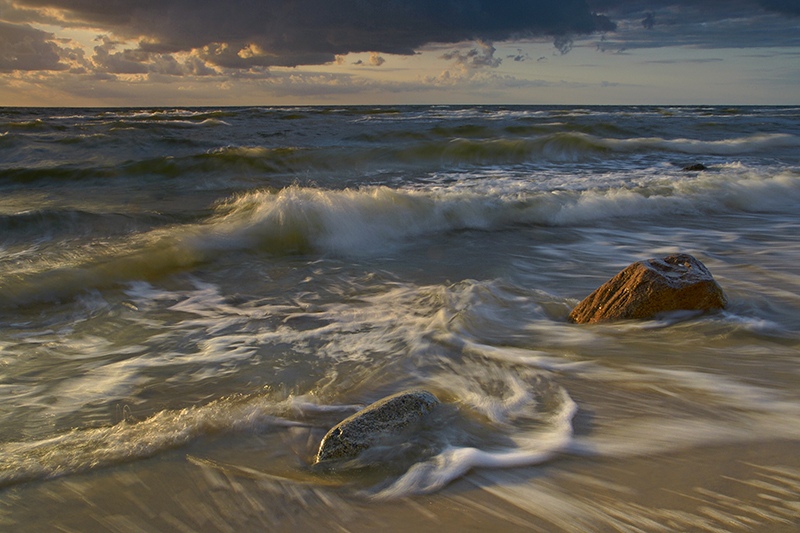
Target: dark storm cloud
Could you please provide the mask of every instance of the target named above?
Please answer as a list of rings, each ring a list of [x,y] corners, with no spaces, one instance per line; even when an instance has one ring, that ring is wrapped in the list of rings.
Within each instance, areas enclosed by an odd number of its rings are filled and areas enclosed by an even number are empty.
[[[324,64],[350,52],[412,54],[428,43],[454,44],[466,41],[493,43],[511,39],[550,36],[560,54],[569,53],[579,35],[615,31],[617,22],[632,21],[648,34],[632,31],[631,25],[598,48],[620,49],[680,45],[717,47],[732,43],[739,47],[780,45],[781,37],[768,28],[746,22],[767,14],[773,19],[800,16],[800,0],[487,0],[29,0],[0,0],[0,70],[59,70],[65,68],[68,53],[51,34],[34,29],[26,22],[87,28],[117,40],[138,41],[138,49],[117,50],[105,43],[95,48],[92,60],[98,70],[108,73],[141,73],[154,70],[168,74],[192,73],[201,66],[205,74],[214,73],[214,67],[263,70],[269,67]],[[472,57],[451,59],[479,66],[482,57],[490,67],[496,59],[489,53]],[[191,57],[176,68],[171,53],[192,51]],[[724,21],[738,20],[735,26]]]
[[[800,16],[800,1],[796,0],[760,0],[759,4],[766,9],[785,14],[793,16]]]
[[[602,12],[619,24],[619,30],[597,43],[597,50],[617,52],[634,49],[685,46],[700,48],[745,48],[798,46],[800,42],[796,16],[800,14],[800,0],[705,0],[701,2],[694,0],[588,0],[591,8]]]
[[[586,0],[591,9],[608,14],[612,17],[623,17],[627,14],[638,13],[652,16],[653,12],[672,10],[694,15],[701,14],[709,19],[718,19],[741,13],[754,14],[755,9],[790,16],[800,16],[800,0],[664,0],[660,1],[650,0]]]
[[[55,8],[64,12],[67,24],[100,28],[122,38],[141,39],[140,46],[143,51],[158,53],[201,50],[205,59],[220,66],[235,68],[258,66],[289,66],[325,63],[333,60],[336,55],[351,52],[374,52],[412,54],[423,45],[430,43],[455,43],[467,40],[499,41],[515,37],[573,34],[585,34],[613,29],[613,23],[604,16],[593,13],[585,0],[311,0],[227,0],[21,0],[14,3],[17,8]]]
[[[30,27],[26,25],[19,25],[11,24],[0,21],[0,72],[8,72],[16,70],[30,71],[35,70],[62,70],[67,67],[60,63],[59,47],[53,41],[54,35]]]

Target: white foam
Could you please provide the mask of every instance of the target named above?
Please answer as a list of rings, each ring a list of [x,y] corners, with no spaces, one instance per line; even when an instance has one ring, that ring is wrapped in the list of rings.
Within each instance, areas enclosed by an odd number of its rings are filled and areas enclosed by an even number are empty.
[[[509,468],[534,465],[547,461],[559,452],[567,448],[572,440],[572,419],[578,408],[566,392],[562,390],[560,409],[549,419],[545,430],[524,432],[513,437],[514,447],[491,449],[452,446],[447,448],[431,459],[414,465],[390,486],[377,492],[373,497],[377,499],[392,499],[414,494],[429,493],[440,489],[475,468]]]
[[[357,189],[329,190],[293,186],[279,191],[250,193],[220,206],[220,215],[209,221],[219,247],[224,243],[288,250],[309,248],[346,254],[374,254],[396,247],[416,236],[460,229],[494,229],[516,224],[570,225],[611,218],[736,211],[783,210],[794,207],[800,199],[800,176],[787,172],[771,175],[759,175],[742,168],[730,168],[722,172],[693,177],[684,174],[672,176],[644,176],[635,183],[603,182],[588,190],[550,189],[537,181],[509,180],[501,176],[468,181],[446,187],[411,190],[377,187]]]
[[[796,423],[798,412],[795,408],[789,413],[774,413],[757,415],[742,415],[730,420],[720,420],[709,418],[664,418],[629,420],[623,425],[605,428],[595,436],[577,438],[569,445],[569,452],[581,455],[595,455],[605,457],[626,457],[668,453],[702,446],[727,445],[734,443],[747,443],[780,439],[800,439],[800,424]],[[795,418],[787,420],[787,414]]]
[[[648,407],[645,416],[626,416],[618,420],[607,419],[591,434],[574,439],[570,446],[571,453],[609,457],[623,457],[665,453],[704,446],[800,438],[800,406],[791,395],[745,382],[735,378],[703,371],[653,367],[640,365],[626,368],[605,368],[598,363],[578,368],[584,379],[588,379],[597,384],[608,382],[664,395],[670,400],[669,407],[656,415],[657,407]],[[675,408],[676,396],[689,406],[704,405],[706,413],[700,414]]]
[[[424,193],[398,190],[382,187],[342,191],[295,187],[290,187],[275,193],[261,192],[251,193],[222,208],[228,211],[213,227],[224,234],[227,239],[246,239],[242,244],[280,251],[304,250],[308,248],[350,254],[375,254],[395,246],[405,239],[422,234],[462,227],[485,227],[491,225],[490,214],[481,203],[462,198],[460,202],[443,202]]]

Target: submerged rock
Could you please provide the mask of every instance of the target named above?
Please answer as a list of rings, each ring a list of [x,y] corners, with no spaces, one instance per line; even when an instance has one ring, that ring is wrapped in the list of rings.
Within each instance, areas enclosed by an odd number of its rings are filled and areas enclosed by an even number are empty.
[[[704,165],[700,163],[696,163],[683,167],[682,171],[703,171],[707,169],[708,168]]]
[[[626,319],[649,319],[660,313],[681,310],[709,311],[724,308],[727,302],[723,292],[708,270],[700,261],[688,254],[677,254],[660,259],[651,259],[631,264],[588,296],[573,309],[569,316],[570,320],[576,323],[595,323],[604,321]]]
[[[439,400],[430,392],[423,390],[409,390],[386,397],[368,406],[334,426],[322,439],[315,460],[315,464],[326,461],[340,459],[350,459],[372,446],[400,434],[411,425],[419,421],[439,404]]]

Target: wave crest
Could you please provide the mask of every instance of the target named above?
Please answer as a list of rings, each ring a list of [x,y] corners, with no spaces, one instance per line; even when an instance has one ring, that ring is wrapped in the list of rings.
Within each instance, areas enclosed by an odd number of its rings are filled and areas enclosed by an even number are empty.
[[[210,218],[200,223],[178,224],[123,238],[81,260],[73,254],[60,264],[51,256],[46,263],[32,261],[25,274],[16,273],[14,282],[0,282],[0,295],[5,305],[50,298],[133,279],[152,279],[210,261],[230,252],[255,251],[276,254],[332,254],[350,257],[393,253],[413,242],[415,237],[465,230],[493,231],[517,225],[570,226],[610,219],[749,212],[791,212],[800,200],[800,175],[789,172],[761,177],[744,168],[704,173],[700,176],[652,177],[633,183],[599,184],[592,189],[580,190],[580,180],[559,188],[487,178],[445,188],[395,189],[384,186],[337,190],[292,186],[275,191],[254,191],[230,199],[218,205]],[[47,224],[36,217],[32,220],[2,219],[3,224]],[[126,227],[131,221],[119,219]]]

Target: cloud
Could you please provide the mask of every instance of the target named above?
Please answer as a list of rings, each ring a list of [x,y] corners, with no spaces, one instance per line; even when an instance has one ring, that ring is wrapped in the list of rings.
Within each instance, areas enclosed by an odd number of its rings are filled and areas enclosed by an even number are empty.
[[[572,50],[574,43],[573,38],[569,35],[562,35],[560,36],[556,36],[553,43],[555,47],[562,56],[568,53]]]
[[[591,9],[604,13],[611,14],[612,18],[618,16],[622,13],[644,13],[656,10],[663,10],[673,8],[679,8],[696,7],[701,8],[710,13],[724,13],[734,11],[743,5],[748,9],[763,8],[765,4],[794,4],[797,0],[704,0],[700,3],[696,0],[661,0],[657,2],[650,0],[586,0]]]
[[[0,72],[8,72],[16,70],[28,71],[39,70],[63,70],[69,67],[61,62],[60,49],[54,41],[54,35],[23,24],[12,24],[0,21]]]
[[[797,20],[796,15],[800,15],[800,0],[706,0],[699,2],[692,0],[667,0],[657,4],[644,0],[589,0],[593,8],[602,10],[617,23],[617,31],[606,35],[597,45],[597,50],[615,52],[644,48],[677,47],[712,48],[752,48],[800,46],[800,35],[797,31]]]
[[[675,21],[690,22],[702,21],[706,22],[737,17],[748,17],[766,13],[771,13],[791,17],[800,16],[800,2],[796,0],[704,0],[700,3],[696,0],[664,0],[660,2],[653,2],[649,0],[587,0],[590,7],[606,14],[610,19],[615,20],[631,18],[638,18],[645,27],[650,27],[657,22],[656,14],[671,14]]]
[[[177,74],[181,72],[215,73],[219,70],[263,71],[271,67],[329,64],[350,53],[371,53],[364,65],[381,66],[384,54],[412,55],[429,44],[489,43],[551,36],[559,54],[567,54],[580,36],[628,29],[598,49],[627,49],[685,43],[692,46],[725,42],[734,37],[726,29],[700,28],[701,24],[721,25],[723,21],[738,20],[743,24],[767,13],[776,18],[800,16],[799,0],[667,0],[656,5],[650,0],[376,0],[227,0],[31,0],[0,0],[0,21],[5,21],[1,38],[0,70],[65,69],[65,51],[59,49],[51,34],[34,29],[25,22],[93,30],[115,42],[129,43],[124,50],[95,46],[93,61],[100,73],[132,74],[156,71]],[[500,59],[477,48],[472,56],[450,58],[469,68],[499,65]],[[169,54],[192,58],[192,63],[170,64]],[[772,38],[769,31],[761,31],[762,42]],[[629,31],[634,24],[640,32]],[[654,30],[645,35],[643,29]]]
[[[16,12],[38,13],[39,21],[58,19],[61,25],[98,28],[118,39],[137,40],[141,51],[151,53],[170,53],[202,50],[207,61],[219,67],[241,68],[321,64],[335,61],[335,56],[355,52],[374,52],[410,55],[427,43],[455,43],[472,40],[498,41],[518,36],[552,36],[566,33],[585,34],[614,27],[608,19],[591,11],[585,0],[473,0],[466,2],[448,0],[368,1],[356,0],[297,0],[290,2],[282,0],[143,0],[19,0],[14,3]]]
[[[694,59],[680,58],[671,59],[651,60],[645,61],[645,63],[654,64],[702,64],[711,63],[721,62],[725,61],[721,58],[698,58]]]
[[[492,68],[496,68],[502,63],[502,59],[494,57],[496,49],[491,42],[482,41],[478,41],[477,46],[465,52],[460,50],[456,50],[443,54],[440,58],[449,61],[453,61],[455,65],[464,70],[471,69],[475,69],[487,67]]]
[[[622,64],[622,60],[598,54],[595,61],[584,56],[593,49],[640,58],[636,63],[718,62],[719,70],[736,68],[731,51],[696,53],[697,49],[739,48],[738,57],[743,57],[747,48],[772,56],[800,46],[797,24],[800,8],[799,0],[552,0],[201,0],[0,0],[0,85],[14,81],[29,89],[61,87],[64,94],[86,97],[113,97],[124,103],[131,101],[156,103],[160,94],[178,100],[188,94],[212,103],[217,90],[223,99],[258,102],[267,97],[324,99],[339,97],[360,102],[355,95],[400,94],[401,100],[418,90],[435,100],[460,97],[472,101],[469,90],[481,95],[524,87],[578,91],[584,88],[524,79],[537,71],[550,77],[557,66],[573,64],[559,54],[579,54],[586,64]],[[364,69],[334,68],[357,59]],[[796,68],[783,69],[781,75],[797,80]],[[556,53],[544,52],[539,46],[552,41]],[[649,54],[642,50],[662,47],[671,49]],[[524,97],[534,99],[545,92],[532,91]],[[797,56],[784,60],[791,67]],[[386,71],[386,63],[392,63],[392,74]],[[163,86],[174,82],[169,92]]]
[[[365,65],[375,67],[379,67],[385,63],[385,59],[376,52],[371,52],[369,58],[366,62],[360,59],[352,63],[354,65],[360,66]],[[337,64],[341,64],[340,56],[337,56],[336,61]]]
[[[115,74],[144,74],[148,72],[148,68],[144,63],[148,58],[146,54],[132,50],[127,50],[119,52],[113,52],[119,43],[112,41],[108,36],[101,36],[95,39],[101,43],[94,47],[94,53],[93,59],[98,71]]]
[[[146,52],[139,49],[128,49],[116,50],[123,43],[111,40],[107,35],[101,35],[94,40],[100,44],[94,47],[94,54],[86,70],[114,76],[119,75],[176,76],[209,76],[219,74],[217,71],[207,65],[206,61],[196,54],[183,54],[179,57],[174,54],[162,54]],[[81,66],[87,66],[87,62],[83,62]]]
[[[766,9],[792,16],[800,16],[800,3],[796,0],[760,0],[759,4]]]
[[[373,51],[370,55],[369,64],[373,66],[380,66],[384,64],[385,63],[385,59],[377,53]]]
[[[531,59],[530,55],[522,49],[518,48],[516,54],[508,55],[507,58],[512,59],[516,62],[523,62]]]

